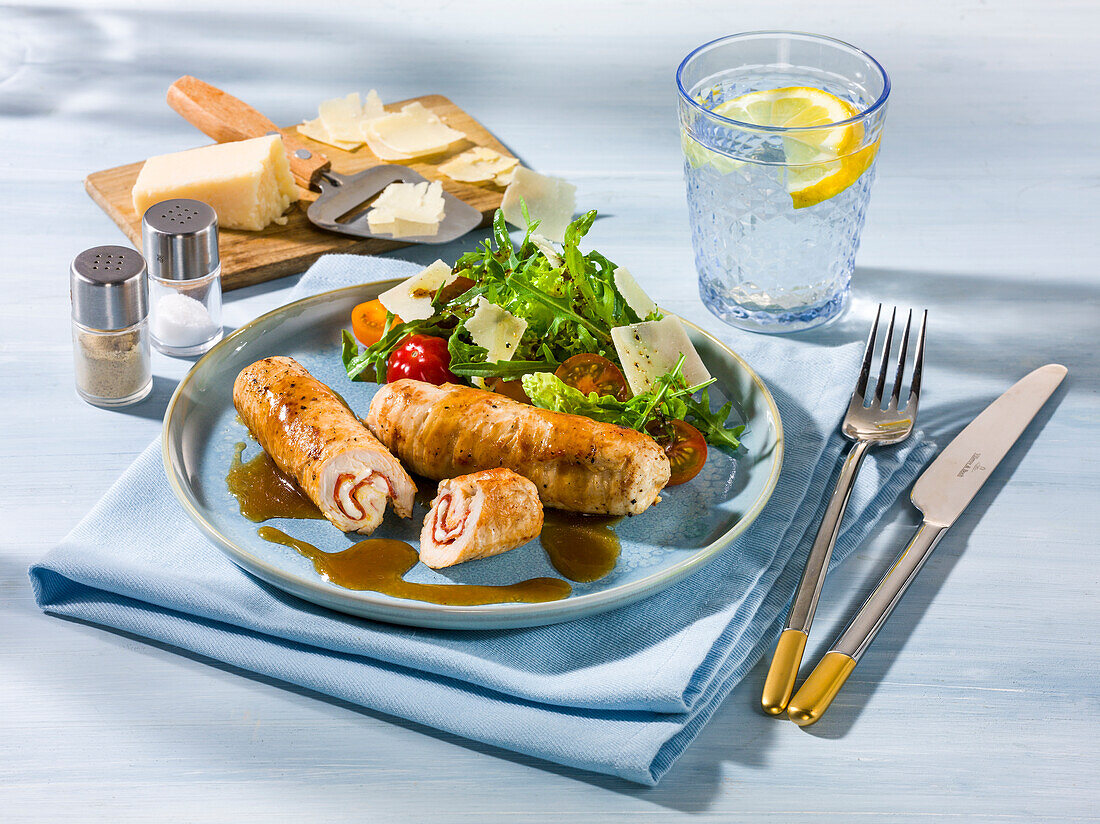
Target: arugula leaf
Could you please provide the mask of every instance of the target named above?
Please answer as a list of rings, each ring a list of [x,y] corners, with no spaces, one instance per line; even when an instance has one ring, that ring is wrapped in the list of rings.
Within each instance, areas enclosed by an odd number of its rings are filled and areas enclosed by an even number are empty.
[[[483,364],[487,361],[488,350],[471,342],[468,342],[463,338],[469,334],[463,325],[455,329],[448,342],[448,349],[452,366],[460,364]],[[452,367],[451,371],[459,375]]]
[[[687,411],[685,419],[700,430],[708,442],[732,450],[737,450],[740,446],[740,437],[746,428],[743,424],[728,428],[726,424],[732,412],[732,401],[728,401],[716,411],[712,411],[709,395],[709,389],[705,388],[698,399],[689,397],[686,401]]]
[[[513,378],[535,373],[552,373],[559,364],[540,361],[507,361],[485,362],[462,362],[456,363],[452,361],[449,368],[453,374],[466,377],[498,377]]]

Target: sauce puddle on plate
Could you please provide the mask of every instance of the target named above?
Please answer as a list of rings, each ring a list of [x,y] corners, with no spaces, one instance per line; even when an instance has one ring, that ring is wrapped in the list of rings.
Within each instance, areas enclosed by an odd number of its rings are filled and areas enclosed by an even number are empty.
[[[621,549],[619,538],[611,527],[620,521],[621,517],[594,516],[549,509],[545,513],[544,525],[540,537],[542,545],[555,569],[569,580],[584,583],[596,581],[606,576],[615,568]]]
[[[418,562],[418,554],[408,543],[387,539],[366,539],[341,552],[328,553],[268,526],[258,530],[261,538],[293,548],[312,561],[317,572],[328,581],[348,589],[376,591],[388,595],[446,605],[477,605],[514,602],[544,602],[566,598],[572,591],[568,583],[555,578],[537,578],[501,586],[446,584],[420,584],[404,581],[403,576]],[[600,580],[615,568],[620,552],[620,541],[611,527],[622,518],[593,516],[547,509],[540,540],[554,568],[567,579],[582,583]],[[283,474],[263,450],[245,463],[241,460],[246,444],[236,443],[234,457],[226,479],[228,490],[237,499],[241,514],[255,523],[277,518],[324,519],[320,511],[291,478]],[[428,508],[436,492],[434,483],[417,477],[417,501]]]
[[[318,574],[327,581],[347,589],[372,591],[396,597],[437,604],[466,606],[500,603],[537,603],[564,599],[571,594],[572,588],[567,582],[556,578],[535,578],[508,585],[423,584],[405,581],[403,577],[418,561],[418,554],[407,542],[390,539],[365,539],[343,551],[328,553],[272,527],[261,527],[257,534],[265,540],[292,548],[311,561]]]
[[[242,442],[235,445],[235,454],[226,479],[229,491],[237,499],[241,514],[252,522],[260,522],[275,518],[323,519],[322,513],[290,477],[281,472],[264,450],[243,464],[241,458],[246,445]]]

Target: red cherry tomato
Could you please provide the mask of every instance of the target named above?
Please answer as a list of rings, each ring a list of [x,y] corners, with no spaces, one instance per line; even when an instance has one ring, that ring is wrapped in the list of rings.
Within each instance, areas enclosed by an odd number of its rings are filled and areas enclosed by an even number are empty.
[[[406,337],[390,355],[387,361],[386,381],[391,382],[405,377],[438,385],[449,382],[456,382],[457,378],[449,371],[450,357],[446,340],[438,337],[414,334]]]
[[[357,305],[352,311],[351,316],[353,335],[364,345],[369,347],[380,340],[385,324],[387,311],[380,301],[376,299]],[[401,319],[395,315],[394,325],[402,323]]]
[[[595,391],[598,395],[609,395],[621,400],[628,400],[631,396],[627,382],[618,367],[611,361],[597,354],[583,353],[569,358],[557,368],[554,375],[567,384],[588,395]]]
[[[671,464],[671,476],[667,486],[683,484],[691,480],[701,471],[707,459],[707,446],[705,438],[696,428],[684,421],[676,419],[672,419],[663,423],[653,422],[646,428],[663,449]]]

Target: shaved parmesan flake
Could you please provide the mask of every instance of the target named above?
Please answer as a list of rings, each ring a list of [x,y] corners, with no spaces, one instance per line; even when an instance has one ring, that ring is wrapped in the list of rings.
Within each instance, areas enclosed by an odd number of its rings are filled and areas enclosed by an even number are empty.
[[[625,267],[619,267],[614,270],[613,275],[615,286],[629,307],[643,320],[657,308],[655,304]]]
[[[514,178],[516,168],[519,168],[518,164],[511,169],[500,173],[495,176],[494,181],[495,184],[503,188],[511,184]]]
[[[368,225],[372,233],[389,234],[396,238],[422,236],[433,236],[438,233],[439,226],[445,216],[444,205],[441,183],[424,181],[416,184],[395,182],[386,187],[373,203],[367,215]]]
[[[364,120],[368,120],[383,116],[386,114],[383,104],[376,90],[372,89],[367,94],[363,105],[362,116]]]
[[[394,287],[380,294],[378,299],[386,309],[406,321],[427,319],[433,315],[434,311],[431,305],[432,299],[440,287],[453,281],[458,276],[452,272],[450,266],[441,260],[437,260],[420,272]]]
[[[361,144],[362,140],[360,123],[363,114],[363,110],[358,93],[352,93],[343,98],[337,98],[322,102],[319,107],[319,118],[330,136],[339,140]]]
[[[526,321],[513,315],[479,295],[476,305],[476,310],[465,326],[475,344],[487,349],[487,362],[510,361],[514,355],[518,344],[528,325]]]
[[[402,160],[418,158],[442,152],[458,141],[465,139],[465,134],[448,126],[433,112],[425,108],[417,101],[403,107],[401,112],[388,114],[364,122],[361,127],[361,134],[371,149],[381,160]]]
[[[513,315],[479,295],[474,314],[465,322],[465,328],[470,334],[473,343],[487,349],[486,362],[510,361],[528,325],[526,321]],[[484,386],[484,379],[475,377],[474,381],[480,386]]]
[[[678,318],[670,315],[658,321],[649,321],[622,327],[616,327],[611,330],[612,340],[623,368],[623,373],[632,392],[636,395],[651,389],[656,379],[672,370],[681,354],[685,355],[683,374],[689,386],[705,382],[711,378]]]
[[[353,151],[362,145],[361,141],[357,142],[345,141],[334,138],[329,134],[320,118],[304,122],[297,127],[298,133],[310,139],[347,151]]]
[[[565,230],[572,219],[575,209],[575,186],[562,179],[541,175],[519,165],[514,172],[514,177],[504,193],[501,207],[507,222],[521,229],[526,228],[522,212],[521,202],[525,202],[531,219],[539,221],[538,231],[546,237],[560,243],[564,241]]]
[[[540,234],[536,233],[532,233],[530,239],[533,245],[542,252],[549,262],[552,268],[557,268],[563,266],[563,260],[554,247],[552,241]]]
[[[455,157],[440,166],[440,171],[456,181],[473,183],[490,182],[497,183],[499,177],[511,174],[512,170],[518,165],[518,158],[507,157],[492,149],[478,146]]]

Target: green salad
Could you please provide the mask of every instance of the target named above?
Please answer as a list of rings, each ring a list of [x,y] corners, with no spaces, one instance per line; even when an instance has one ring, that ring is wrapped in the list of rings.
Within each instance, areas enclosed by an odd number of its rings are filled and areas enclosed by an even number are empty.
[[[694,428],[711,444],[733,451],[739,447],[743,425],[729,425],[732,403],[713,408],[709,393],[711,379],[677,319],[663,315],[626,272],[597,251],[583,252],[579,245],[597,217],[593,210],[569,224],[560,247],[537,235],[538,224],[529,220],[523,240],[516,245],[509,234],[502,211],[495,212],[491,236],[448,268],[441,261],[379,297],[380,306],[365,304],[355,310],[364,312],[343,335],[342,361],[350,380],[383,382],[406,376],[441,382],[447,380],[495,390],[546,409],[574,414],[647,432],[666,445]]]

